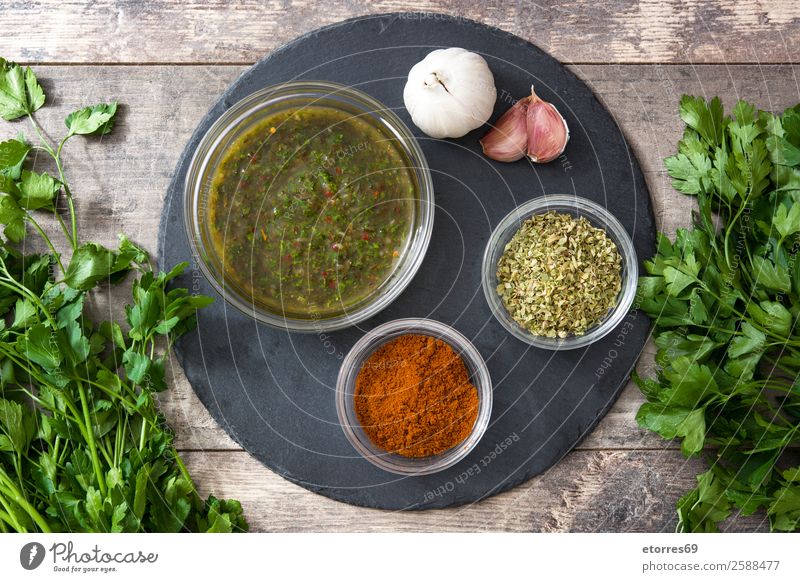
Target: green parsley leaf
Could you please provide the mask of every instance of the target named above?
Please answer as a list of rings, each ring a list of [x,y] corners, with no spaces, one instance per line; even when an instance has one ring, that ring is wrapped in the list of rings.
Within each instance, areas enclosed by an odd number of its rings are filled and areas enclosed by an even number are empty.
[[[703,98],[684,95],[680,102],[680,113],[681,119],[712,147],[719,143],[724,129],[727,124],[724,120],[724,113],[721,101],[718,97],[714,97],[710,102],[706,102]]]
[[[743,335],[736,336],[730,343],[728,349],[728,355],[732,358],[739,358],[740,356],[754,352],[761,352],[766,342],[766,335],[748,322],[742,323],[742,331]]]
[[[17,349],[21,355],[49,370],[56,369],[61,363],[63,359],[58,340],[50,330],[43,324],[37,324],[29,328],[24,335],[19,338],[16,343]]]
[[[679,500],[677,506],[677,510],[679,521],[678,530],[682,532],[710,533],[718,531],[717,523],[726,519],[730,514],[730,505],[726,496],[724,486],[710,470],[697,476],[698,486]]]
[[[115,117],[117,110],[117,101],[107,103],[102,103],[95,105],[82,108],[69,114],[65,119],[65,123],[69,131],[69,135],[102,135],[110,133],[113,127]]]
[[[23,208],[30,210],[45,209],[43,208],[52,209],[55,207],[55,199],[61,187],[61,183],[45,173],[40,174],[33,172],[23,170],[21,176],[21,180],[19,184],[20,196],[19,204]]]
[[[28,298],[18,298],[14,310],[14,320],[10,327],[17,329],[24,329],[33,323],[37,322],[38,318],[38,309],[34,303]]]
[[[96,243],[86,243],[78,248],[74,253],[65,274],[64,282],[71,287],[80,291],[91,289],[99,282],[107,279],[115,272],[114,267],[116,256],[112,251]]]
[[[64,329],[70,349],[71,360],[73,364],[79,364],[85,362],[91,352],[90,343],[88,339],[84,334],[78,322],[72,321],[66,324]]]
[[[757,284],[772,290],[780,291],[788,293],[791,289],[791,281],[789,272],[787,268],[776,264],[771,261],[757,255],[752,258],[754,273],[754,279]]]
[[[681,356],[673,359],[669,366],[663,370],[663,377],[671,383],[661,396],[661,400],[666,404],[692,407],[715,397],[719,392],[718,384],[709,366],[699,363],[689,356]]]
[[[768,509],[768,513],[773,530],[792,532],[800,528],[800,486],[790,485],[780,489],[775,493],[774,498]]]
[[[0,399],[0,431],[6,438],[5,442],[10,445],[10,449],[19,454],[27,454],[28,446],[35,433],[35,426],[31,426],[30,418],[23,413],[22,407],[19,403],[10,401],[5,399]]]
[[[695,195],[707,189],[711,178],[712,161],[704,154],[695,152],[687,156],[681,153],[666,159],[664,162],[669,174],[673,179],[672,186],[684,193]]]
[[[775,135],[767,143],[767,147],[770,149],[771,157],[775,163],[787,166],[800,166],[800,113],[793,111],[789,111],[783,117],[779,135]]]
[[[13,170],[22,164],[31,148],[28,144],[14,139],[0,142],[0,171],[6,171]]]
[[[784,204],[778,204],[772,219],[772,223],[781,236],[785,238],[790,235],[800,232],[800,203],[792,205],[791,209],[787,209]]]
[[[691,356],[699,363],[704,362],[711,354],[715,350],[725,344],[715,341],[707,335],[689,334],[685,334],[672,331],[666,331],[656,336],[655,341],[656,345],[660,348],[658,358],[663,366],[668,366],[671,361],[680,356]]]
[[[30,114],[39,109],[45,103],[45,96],[43,91],[32,71],[29,67],[24,69],[17,64],[0,58],[0,117],[8,121]]]
[[[127,377],[130,381],[136,384],[142,383],[150,368],[150,358],[131,349],[125,351],[123,358],[123,362]]]
[[[17,199],[21,194],[17,185],[11,177],[0,174],[0,193],[8,194]]]
[[[793,321],[791,313],[779,302],[767,301],[763,301],[758,304],[752,302],[747,305],[747,310],[756,322],[766,329],[772,330],[783,335],[788,335],[792,327]]]
[[[704,409],[694,409],[655,403],[645,403],[639,409],[636,418],[640,426],[647,428],[656,432],[665,439],[673,439],[677,437],[683,437],[682,450],[685,456],[689,457],[698,453],[702,450],[705,438],[705,426]]]
[[[682,271],[670,266],[665,268],[663,272],[663,276],[666,283],[666,289],[668,294],[675,297],[680,296],[681,292],[688,286],[696,282],[697,280],[695,276],[687,274]]]
[[[7,165],[0,162],[0,177],[5,177],[9,178],[13,181],[20,180],[23,165],[27,156],[27,155],[21,157],[17,163],[12,165]],[[21,133],[11,141],[15,141],[23,145],[28,148],[28,152],[26,154],[30,151],[30,146],[26,141],[23,134]],[[6,147],[1,144],[0,145],[0,151]]]
[[[0,194],[0,223],[5,225],[4,229],[4,233],[7,239],[13,242],[20,242],[25,236],[26,232],[25,225],[26,213],[12,196],[7,194]]]

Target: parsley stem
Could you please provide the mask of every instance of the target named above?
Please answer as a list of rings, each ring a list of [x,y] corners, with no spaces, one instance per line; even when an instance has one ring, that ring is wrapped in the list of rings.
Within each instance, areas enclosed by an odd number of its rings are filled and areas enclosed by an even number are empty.
[[[55,459],[57,459],[59,455],[59,451],[61,443],[61,438],[60,436],[56,436],[54,440],[54,444],[53,448],[52,457]]]
[[[62,139],[58,147],[58,151],[54,150],[48,139],[33,115],[29,113],[28,117],[38,136],[42,144],[42,148],[54,159],[59,175],[59,180],[62,184],[68,201],[73,228],[71,237],[67,231],[66,227],[57,212],[55,211],[62,225],[66,237],[70,243],[73,250],[77,249],[76,224],[74,207],[70,190],[64,174],[60,158],[60,152],[67,138]]]
[[[57,151],[53,155],[59,175],[59,179],[63,185],[69,208],[72,234],[70,240],[73,250],[77,249],[78,245],[77,228],[76,214],[72,194],[64,173],[60,155],[64,145],[71,136],[67,135],[59,144]]]
[[[105,386],[101,384],[84,378],[80,378],[76,376],[72,376],[71,379],[77,382],[83,382],[104,392],[110,398],[118,400],[131,409],[136,409],[136,402],[132,400],[127,399],[123,396],[109,389]],[[157,423],[152,418],[143,416],[143,421],[148,424],[152,428],[158,428]]]
[[[764,327],[756,321],[752,320],[749,316],[731,307],[731,312],[737,315],[740,319],[748,321],[758,330],[781,341],[781,343],[787,344],[789,340],[785,337],[775,333]],[[724,303],[722,299],[716,294],[702,281],[695,276],[681,271],[683,273],[692,276],[700,285],[704,290],[720,303]]]
[[[90,452],[95,473],[100,491],[104,498],[106,495],[106,486],[102,471],[94,437],[94,432],[88,405],[88,400],[85,387],[82,382],[77,382],[86,429],[86,437]]]
[[[747,206],[750,196],[752,193],[752,184],[747,196],[739,206],[735,215],[727,224],[725,231],[724,244],[724,250],[726,263],[730,269],[732,267],[729,255],[729,241],[730,233],[734,230],[734,226]]]
[[[179,455],[175,451],[174,458],[182,474],[188,483],[191,487],[193,492],[197,495],[197,491],[194,483],[188,471]]]
[[[70,234],[64,221],[61,215],[56,208],[54,210],[54,214],[58,222],[65,237],[68,241],[72,241],[71,240]]]
[[[65,393],[62,392],[61,396],[66,406],[72,414],[72,417],[65,411],[59,410],[50,406],[27,388],[19,387],[20,391],[30,398],[36,404],[54,413],[62,416],[66,419],[77,424],[85,437],[85,430],[81,423],[80,416],[74,404]],[[0,353],[7,358],[15,363],[20,369],[24,371],[31,377],[35,379],[40,386],[50,386],[37,372],[37,371],[26,365],[26,363],[17,358],[14,352],[7,350],[0,343]]]
[[[106,438],[100,441],[100,445],[98,449],[102,456],[108,466],[113,466],[113,460],[111,455],[109,455],[108,449],[108,445],[107,434]]]
[[[27,532],[16,519],[15,514],[11,509],[6,500],[4,492],[0,488],[0,506],[1,504],[6,511],[0,512],[0,519],[7,522],[15,531],[22,533]]]
[[[25,287],[21,285],[8,274],[3,265],[0,271],[7,275],[7,277],[0,277],[0,286],[19,293],[23,295],[41,309],[50,322],[54,329],[57,329],[57,325],[52,316],[44,307],[38,297],[33,294]],[[2,259],[0,259],[0,264],[2,264]]]
[[[8,477],[4,470],[0,469],[0,485],[4,486],[7,492],[9,497],[27,513],[40,529],[44,533],[51,533],[51,529],[46,521],[42,516],[22,495],[11,480]]]
[[[39,137],[44,149],[52,156],[55,157],[55,152],[40,126],[31,113],[28,113],[28,117],[38,136]]]
[[[60,141],[56,151],[54,150],[48,139],[33,115],[29,113],[28,117],[31,123],[39,137],[44,149],[48,152],[55,162],[59,176],[59,180],[62,184],[67,200],[69,208],[72,229],[71,236],[67,231],[64,225],[65,234],[74,252],[78,245],[76,216],[73,199],[63,168],[60,155],[64,145],[71,135],[68,135]]]
[[[60,258],[60,254],[56,250],[49,237],[32,215],[29,212],[26,216],[26,218],[35,228],[49,248],[63,274],[65,270]]]
[[[144,449],[145,441],[145,435],[146,423],[144,422],[143,421],[140,430],[138,449],[140,453]]]

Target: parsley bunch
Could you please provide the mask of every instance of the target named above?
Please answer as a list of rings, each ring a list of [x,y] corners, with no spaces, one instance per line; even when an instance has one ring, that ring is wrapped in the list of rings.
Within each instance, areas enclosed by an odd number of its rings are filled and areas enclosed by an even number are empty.
[[[118,104],[108,103],[80,109],[66,117],[67,135],[54,145],[45,135],[32,114],[45,103],[45,95],[31,69],[0,59],[0,116],[9,121],[27,116],[39,138],[35,146],[22,137],[0,142],[0,220],[5,238],[0,241],[0,532],[67,531],[119,532],[126,531],[227,531],[247,529],[238,501],[202,500],[173,445],[173,437],[156,405],[154,394],[167,388],[164,369],[172,342],[194,326],[196,310],[211,303],[210,297],[191,296],[185,288],[168,288],[168,283],[188,266],[183,262],[167,273],[152,271],[147,252],[122,235],[116,250],[79,239],[72,193],[65,176],[61,156],[65,144],[75,135],[101,135],[111,132]],[[120,282],[128,273],[134,273],[132,305],[127,306],[125,330],[114,320],[93,321],[84,306],[89,293],[101,286]],[[30,151],[47,154],[53,161],[57,177],[25,169]],[[48,214],[63,233],[68,253],[59,253],[38,217]],[[25,253],[28,234],[37,233],[46,251],[38,253]],[[57,208],[62,195],[68,210]]]
[[[800,335],[796,326],[800,312],[800,261],[796,258],[800,242],[800,104],[776,116],[741,100],[726,117],[720,101],[684,96],[680,104],[680,116],[687,125],[676,154],[664,161],[675,188],[698,199],[692,228],[678,230],[674,243],[659,234],[656,256],[645,264],[647,274],[639,282],[639,305],[655,322],[657,378],[635,378],[647,400],[637,413],[638,423],[668,439],[680,438],[684,456],[700,455],[705,447],[711,468],[697,477],[697,487],[677,501],[680,531],[716,531],[720,523],[736,511],[745,516],[764,508],[773,530],[792,531],[800,529],[800,470],[795,449],[800,443]]]

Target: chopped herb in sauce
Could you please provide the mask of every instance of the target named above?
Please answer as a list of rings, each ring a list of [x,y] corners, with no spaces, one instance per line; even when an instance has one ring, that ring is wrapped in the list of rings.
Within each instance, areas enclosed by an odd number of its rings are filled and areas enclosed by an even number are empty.
[[[280,112],[257,123],[229,146],[213,177],[209,200],[210,230],[214,248],[223,262],[226,278],[245,290],[255,302],[273,310],[297,316],[321,316],[340,311],[364,298],[390,276],[402,252],[411,227],[417,192],[413,170],[398,143],[366,119],[332,108],[318,106]]]

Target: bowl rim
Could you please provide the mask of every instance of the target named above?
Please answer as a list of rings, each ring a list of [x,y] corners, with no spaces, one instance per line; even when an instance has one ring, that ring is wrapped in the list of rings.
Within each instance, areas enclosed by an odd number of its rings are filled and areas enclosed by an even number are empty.
[[[453,327],[430,318],[403,318],[387,322],[374,328],[362,336],[353,346],[343,360],[337,378],[335,393],[337,417],[347,440],[364,459],[383,470],[396,474],[408,476],[420,476],[439,472],[460,462],[476,447],[488,428],[493,404],[493,387],[488,368],[479,351],[469,339]],[[454,447],[437,455],[420,458],[404,457],[395,453],[383,450],[372,443],[360,427],[354,409],[353,399],[356,378],[364,361],[381,346],[392,339],[407,334],[427,335],[444,341],[450,345],[462,359],[470,372],[470,378],[478,393],[479,400],[478,413],[469,436]]]
[[[576,195],[564,194],[552,194],[538,197],[517,206],[502,218],[491,234],[485,248],[481,268],[481,276],[484,295],[495,319],[516,338],[535,347],[557,351],[576,349],[585,347],[606,336],[618,326],[628,313],[635,299],[638,281],[638,261],[631,237],[620,222],[608,209],[593,201]],[[536,214],[541,214],[549,211],[571,211],[585,217],[596,227],[602,228],[612,237],[619,250],[626,275],[615,306],[605,319],[582,335],[563,338],[551,338],[534,335],[515,322],[508,313],[496,290],[496,262],[493,258],[497,249],[505,246],[513,235],[517,232],[522,221]]]
[[[383,103],[357,88],[328,81],[300,80],[275,84],[255,91],[236,102],[223,112],[205,132],[197,143],[188,166],[184,183],[184,226],[193,260],[205,278],[225,302],[256,321],[281,330],[304,333],[317,333],[342,329],[355,325],[373,316],[391,304],[409,285],[421,266],[428,249],[433,230],[435,203],[433,183],[429,165],[418,141],[403,120]],[[297,318],[264,309],[242,295],[230,284],[218,279],[206,261],[208,254],[199,232],[202,221],[198,218],[203,184],[202,177],[213,155],[225,137],[249,117],[286,100],[308,98],[312,102],[337,97],[350,98],[349,104],[371,115],[379,125],[396,138],[409,161],[418,181],[417,196],[420,219],[418,227],[409,233],[404,263],[399,264],[383,283],[388,285],[383,291],[354,310],[345,310],[328,317]]]

